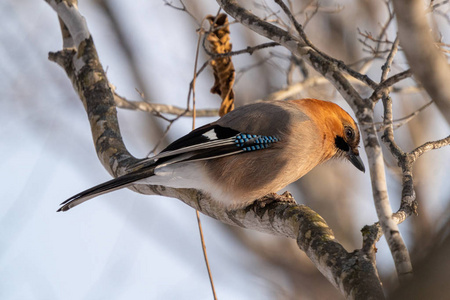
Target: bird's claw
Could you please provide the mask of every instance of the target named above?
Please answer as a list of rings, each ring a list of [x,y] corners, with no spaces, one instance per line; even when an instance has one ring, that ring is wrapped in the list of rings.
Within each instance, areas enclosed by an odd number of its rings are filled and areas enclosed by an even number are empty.
[[[286,191],[283,194],[279,195],[275,193],[270,193],[261,198],[257,200],[257,204],[262,208],[263,208],[267,205],[271,204],[275,202],[284,202],[288,204],[297,204],[295,200],[292,196],[290,192]]]

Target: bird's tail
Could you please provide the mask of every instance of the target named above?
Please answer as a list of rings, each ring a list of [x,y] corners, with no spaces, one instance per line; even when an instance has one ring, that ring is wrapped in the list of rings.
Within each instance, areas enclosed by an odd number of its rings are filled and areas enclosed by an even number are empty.
[[[62,206],[56,211],[66,211],[84,202],[97,196],[129,186],[136,182],[140,180],[154,175],[154,168],[147,167],[132,172],[111,180],[98,185],[77,194],[68,199],[61,204]]]

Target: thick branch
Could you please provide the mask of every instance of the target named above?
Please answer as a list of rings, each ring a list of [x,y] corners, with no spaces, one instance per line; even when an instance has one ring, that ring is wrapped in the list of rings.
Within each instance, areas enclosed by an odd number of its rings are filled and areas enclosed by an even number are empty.
[[[363,133],[363,137],[365,141],[365,147],[368,158],[372,187],[374,201],[379,221],[388,244],[392,253],[396,267],[400,275],[409,274],[411,268],[408,254],[405,258],[404,253],[408,253],[400,235],[397,223],[394,220],[392,216],[393,215],[389,200],[386,182],[384,163],[381,147],[378,140],[375,125],[370,126],[365,126]]]
[[[448,83],[450,79],[450,70],[447,60],[444,55],[435,44],[431,29],[428,25],[424,7],[424,2],[420,0],[393,0],[395,13],[396,12],[400,44],[405,54],[412,71],[436,104],[450,125],[450,86]]]
[[[380,195],[374,195],[377,212],[380,224],[392,254],[398,275],[401,281],[412,274],[412,266],[408,250],[400,234],[398,227],[398,223],[394,218],[388,197],[383,158],[379,155],[374,155],[372,160],[369,156],[369,161],[374,161],[374,167],[371,171],[372,185],[377,185]],[[379,89],[383,99],[385,131],[383,137],[384,142],[389,141],[387,144],[391,152],[398,161],[404,156],[403,152],[394,140],[393,125],[392,101],[388,94],[386,89]],[[414,207],[413,211],[416,211],[417,204],[416,204],[412,178],[412,170],[410,166],[409,168],[403,168],[403,177],[402,207]],[[382,68],[381,82],[386,81],[394,56],[398,49],[399,40],[397,38],[393,44],[387,59]],[[381,152],[381,148],[377,144],[376,148]],[[403,214],[397,213],[401,219]]]
[[[400,279],[402,280],[406,277],[411,275],[412,271],[412,266],[408,250],[401,236],[397,226],[392,217],[392,212],[386,211],[388,213],[391,220],[388,224],[389,228],[383,228],[383,231],[386,236],[394,258],[396,268]],[[392,102],[391,98],[387,96],[383,96],[384,112],[384,118],[387,125],[383,136],[383,140],[387,141],[387,144],[390,149],[392,154],[393,154],[399,162],[404,155],[404,153],[394,141],[393,125]],[[403,181],[402,204],[407,206],[414,207],[413,211],[415,211],[417,206],[415,199],[415,193],[413,187],[413,179],[411,166],[403,166]],[[388,209],[390,211],[390,205]]]

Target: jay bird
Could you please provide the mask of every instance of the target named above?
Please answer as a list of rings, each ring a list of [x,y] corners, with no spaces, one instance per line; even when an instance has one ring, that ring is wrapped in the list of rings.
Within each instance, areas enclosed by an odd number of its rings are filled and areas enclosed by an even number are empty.
[[[258,102],[237,108],[216,121],[196,129],[172,143],[156,156],[144,159],[129,173],[101,184],[75,195],[64,202],[58,211],[65,211],[83,202],[99,195],[135,184],[163,185],[174,188],[189,188],[201,190],[228,209],[241,208],[270,193],[278,191],[303,176],[319,164],[333,158],[346,158],[358,169],[364,172],[365,168],[358,151],[360,136],[357,125],[350,115],[334,103],[315,99],[303,99],[299,100]]]

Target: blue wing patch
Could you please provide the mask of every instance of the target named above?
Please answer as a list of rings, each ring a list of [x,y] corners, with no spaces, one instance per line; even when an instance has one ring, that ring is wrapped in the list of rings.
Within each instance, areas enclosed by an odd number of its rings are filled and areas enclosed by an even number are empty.
[[[255,135],[240,133],[242,134],[238,134],[235,138],[235,142],[236,146],[240,148],[245,152],[253,151],[267,148],[273,143],[275,143],[279,141],[278,137],[273,136],[269,136]]]

